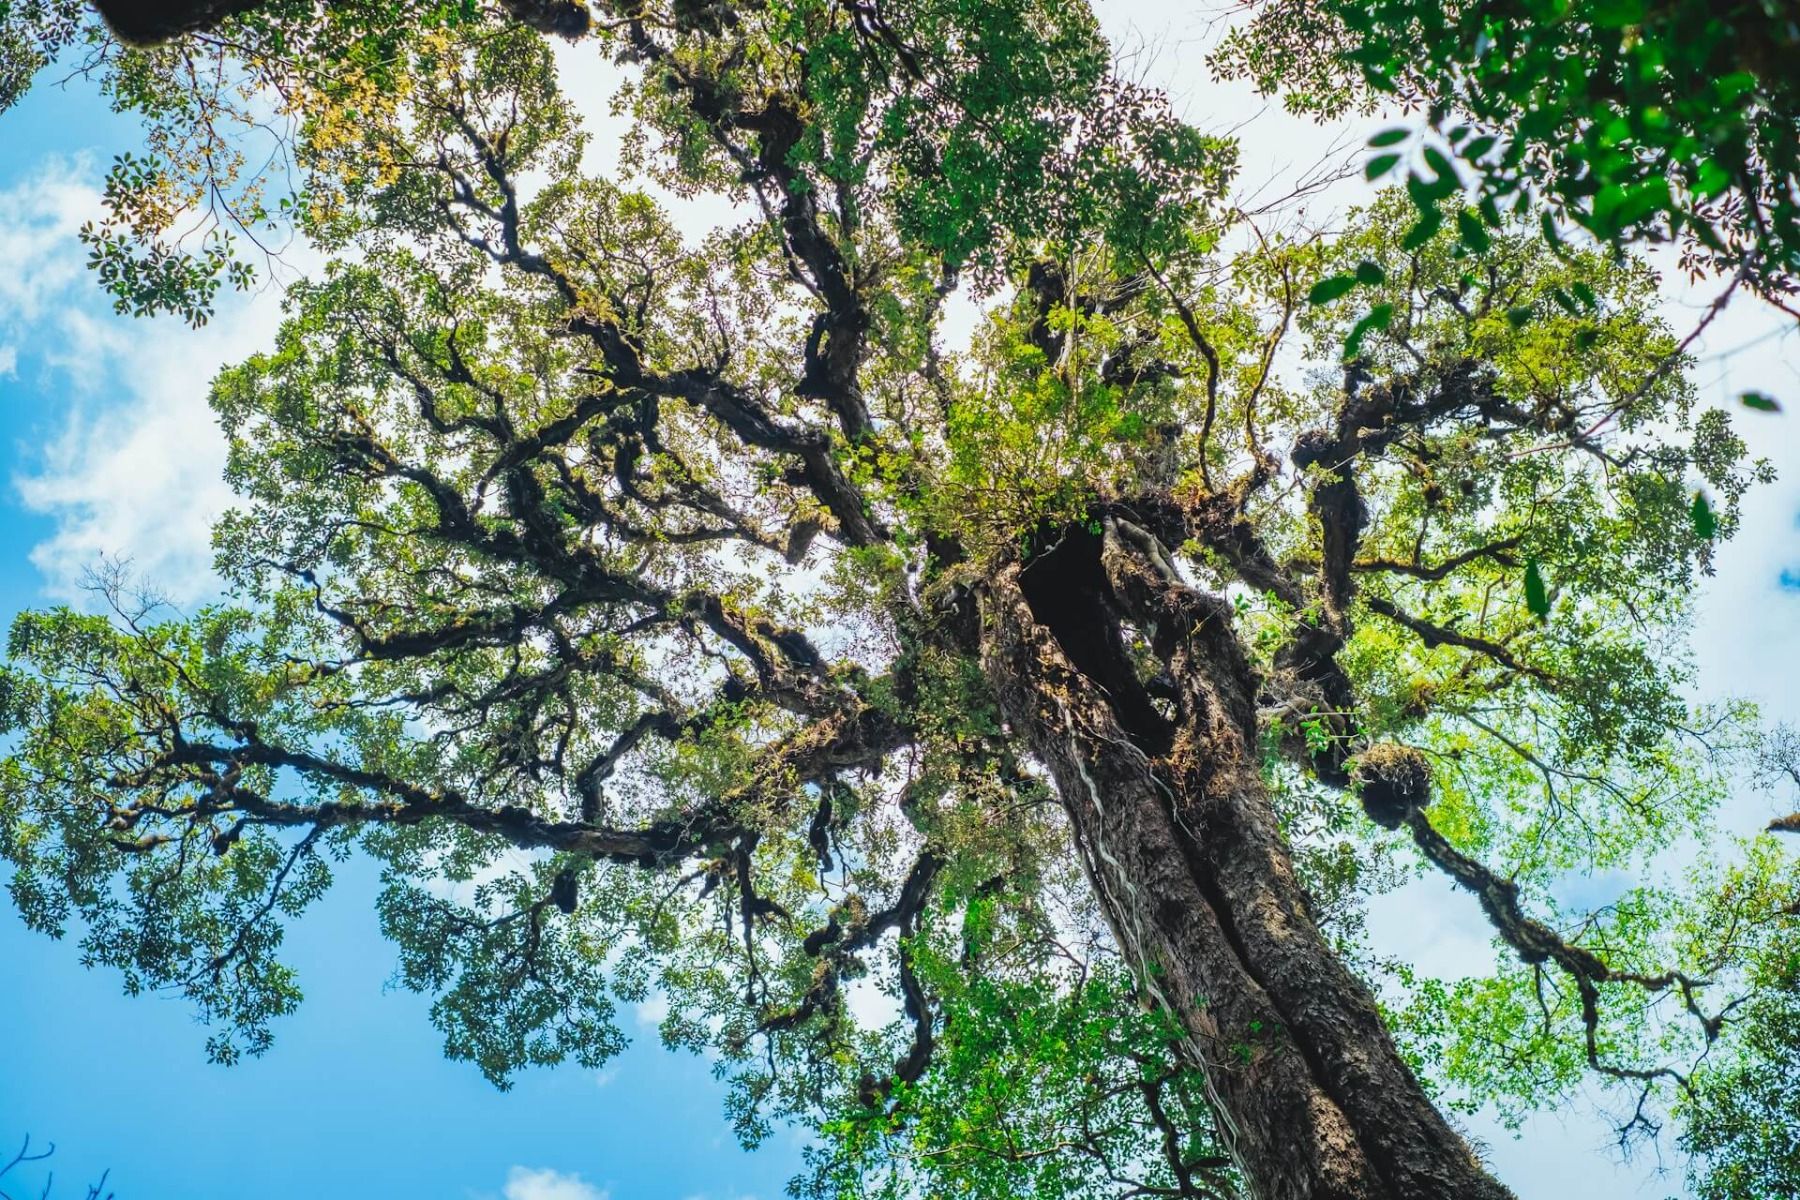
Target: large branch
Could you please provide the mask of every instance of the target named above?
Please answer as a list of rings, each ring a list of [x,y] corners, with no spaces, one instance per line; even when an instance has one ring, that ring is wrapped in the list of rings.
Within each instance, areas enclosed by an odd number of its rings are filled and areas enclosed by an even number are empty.
[[[1554,963],[1574,981],[1581,1006],[1585,1055],[1591,1068],[1616,1078],[1635,1080],[1647,1084],[1658,1078],[1670,1078],[1686,1087],[1685,1076],[1671,1068],[1629,1068],[1602,1061],[1599,1046],[1599,985],[1607,983],[1631,984],[1653,993],[1675,989],[1699,1026],[1708,1045],[1717,1039],[1725,1020],[1725,1012],[1708,1014],[1699,1005],[1699,993],[1708,983],[1674,970],[1652,974],[1618,969],[1587,948],[1571,943],[1523,911],[1516,882],[1500,877],[1477,860],[1456,849],[1433,825],[1421,807],[1404,818],[1413,839],[1428,860],[1475,896],[1497,934],[1528,964]]]
[[[1305,431],[1297,439],[1290,457],[1300,470],[1316,469],[1317,475],[1309,493],[1311,508],[1321,527],[1322,539],[1318,579],[1328,619],[1345,638],[1350,630],[1348,607],[1353,588],[1351,572],[1368,517],[1357,478],[1358,462],[1381,457],[1400,436],[1466,411],[1486,412],[1502,402],[1494,395],[1489,375],[1472,359],[1461,359],[1425,376],[1399,378],[1372,386],[1356,362],[1346,369],[1343,401],[1330,427]]]
[[[1428,649],[1451,645],[1482,655],[1510,671],[1545,684],[1556,684],[1556,678],[1541,668],[1522,660],[1506,646],[1491,639],[1467,634],[1414,617],[1383,597],[1371,596],[1366,600],[1370,610],[1414,633]]]
[[[1523,540],[1521,535],[1513,535],[1455,554],[1435,563],[1427,563],[1418,560],[1406,561],[1386,558],[1358,559],[1351,562],[1351,568],[1358,572],[1382,572],[1405,575],[1427,581],[1441,580],[1460,568],[1480,559],[1487,558],[1506,566],[1515,566],[1517,560],[1508,553],[1517,548]]]
[[[539,574],[558,586],[550,596],[536,603],[515,602],[421,627],[377,630],[342,603],[328,604],[310,569],[291,569],[315,590],[317,609],[355,634],[361,659],[397,660],[468,646],[513,644],[528,631],[550,629],[554,621],[597,605],[623,606],[641,611],[646,621],[662,625],[694,620],[742,653],[756,672],[766,694],[802,714],[821,712],[821,656],[802,633],[745,614],[706,592],[681,593],[613,569],[593,546],[571,536],[554,522],[541,487],[524,466],[515,468],[510,508],[517,527],[479,520],[459,488],[428,468],[407,462],[386,445],[372,425],[351,413],[356,428],[331,435],[326,440],[351,463],[365,463],[377,475],[413,482],[428,495],[437,514],[437,526],[427,531],[434,540]]]
[[[464,112],[451,112],[488,181],[500,194],[498,205],[482,199],[475,182],[462,175],[446,153],[435,165],[452,183],[452,197],[439,205],[457,235],[501,266],[509,266],[546,282],[570,309],[569,330],[587,339],[605,362],[607,379],[618,389],[684,401],[714,418],[749,448],[766,450],[799,459],[799,480],[836,519],[835,535],[850,545],[871,545],[886,540],[887,532],[873,516],[871,507],[837,462],[828,432],[785,420],[751,392],[726,380],[715,367],[692,367],[662,374],[645,365],[634,340],[616,319],[587,312],[576,284],[556,263],[524,245],[516,186],[498,138],[486,136]],[[849,337],[850,327],[866,327],[866,315],[852,320],[832,339],[854,348],[857,362],[861,356],[861,332]],[[494,226],[497,237],[471,231],[458,215],[459,208]],[[846,419],[842,410],[839,418],[858,439],[867,431],[867,414]]]
[[[738,106],[734,97],[717,79],[684,66],[677,55],[653,39],[642,18],[634,16],[625,27],[635,56],[660,70],[684,95],[714,141],[737,164],[747,184],[774,187],[778,203],[765,203],[778,230],[794,276],[826,306],[815,318],[805,349],[805,374],[795,392],[824,400],[837,418],[843,434],[853,445],[870,437],[875,430],[857,378],[871,322],[855,273],[837,242],[825,228],[818,204],[819,190],[801,171],[793,159],[807,132],[798,101],[778,91],[754,108]],[[752,133],[756,145],[752,147],[733,135]],[[839,223],[848,223],[849,212],[839,212]]]
[[[246,824],[317,829],[347,826],[410,825],[439,820],[500,837],[521,850],[547,849],[589,858],[660,868],[717,848],[747,832],[746,815],[759,804],[784,810],[800,787],[850,769],[872,768],[908,739],[901,725],[877,708],[862,707],[811,724],[765,751],[749,782],[691,812],[624,829],[591,821],[552,820],[515,804],[485,805],[453,788],[432,788],[377,769],[340,762],[312,751],[281,746],[261,737],[250,723],[233,723],[236,744],[192,741],[175,730],[167,748],[141,770],[120,775],[111,782],[124,787],[166,786],[187,780],[204,788],[201,795],[170,807],[158,802],[113,805],[110,827],[121,850],[148,849],[165,839],[153,835],[130,842],[122,836],[150,818],[195,824],[216,817],[236,817]],[[290,769],[305,778],[368,793],[369,799],[300,803],[281,801],[243,785],[240,779],[246,766]]]

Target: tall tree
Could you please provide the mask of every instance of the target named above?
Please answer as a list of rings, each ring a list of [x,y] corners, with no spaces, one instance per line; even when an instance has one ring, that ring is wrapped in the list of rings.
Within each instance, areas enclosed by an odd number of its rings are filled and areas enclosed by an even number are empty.
[[[1693,585],[1759,475],[1723,412],[1697,410],[1644,267],[1490,224],[1478,253],[1450,234],[1409,239],[1413,205],[1389,197],[1332,240],[1259,234],[1226,202],[1234,152],[1115,77],[1086,9],[1038,1],[724,6],[605,7],[589,38],[634,66],[628,163],[672,188],[740,197],[754,214],[743,227],[687,238],[647,194],[582,172],[584,137],[536,32],[477,19],[420,27],[373,69],[353,58],[302,105],[303,230],[341,260],[293,289],[277,347],[223,374],[213,391],[242,505],[216,531],[229,600],[183,618],[105,578],[106,614],[28,613],[13,629],[0,833],[26,920],[51,933],[80,918],[86,958],[194,998],[223,1060],[263,1049],[299,987],[277,957],[283,925],[328,887],[332,861],[360,848],[387,864],[380,916],[454,1054],[501,1082],[524,1065],[615,1053],[614,1001],[667,994],[666,1039],[719,1052],[747,1140],[782,1113],[828,1116],[813,1193],[1096,1194],[1344,1198],[1505,1197],[1421,1081],[1523,1106],[1561,1098],[1591,1070],[1631,1091],[1639,1121],[1704,1095],[1694,1061],[1760,1069],[1783,975],[1765,969],[1794,913],[1794,865],[1767,838],[1679,894],[1648,883],[1593,913],[1558,909],[1553,884],[1570,868],[1631,868],[1709,825],[1741,710],[1692,711],[1681,640]],[[1470,890],[1506,953],[1500,974],[1447,990],[1366,945],[1354,913],[1404,853]],[[945,300],[964,283],[991,303],[966,353],[941,344]],[[884,985],[898,1015],[869,1029],[854,1001]],[[1385,1013],[1370,979],[1410,985]]]

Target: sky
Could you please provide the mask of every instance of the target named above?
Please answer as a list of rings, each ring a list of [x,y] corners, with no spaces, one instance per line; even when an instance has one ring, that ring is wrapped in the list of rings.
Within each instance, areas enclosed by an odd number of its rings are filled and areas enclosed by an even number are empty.
[[[0,903],[0,1161],[29,1133],[35,1149],[54,1141],[56,1156],[0,1179],[33,1196],[54,1168],[56,1196],[79,1195],[105,1169],[120,1200],[278,1200],[326,1195],[508,1200],[775,1200],[799,1165],[800,1133],[780,1130],[754,1154],[739,1150],[721,1116],[721,1091],[702,1060],[657,1046],[654,1009],[626,1015],[637,1044],[600,1073],[573,1067],[526,1071],[508,1094],[495,1091],[470,1065],[446,1062],[424,998],[390,986],[395,955],[376,929],[373,870],[352,863],[331,893],[290,930],[286,951],[308,994],[297,1015],[280,1021],[270,1053],[228,1069],[204,1062],[204,1032],[178,997],[122,997],[117,974],[81,969],[78,947],[32,934]],[[99,189],[112,154],[135,146],[132,129],[86,90],[37,89],[0,124],[0,386],[0,614],[80,598],[82,576],[104,556],[121,556],[178,601],[210,592],[208,527],[232,499],[220,476],[224,448],[206,405],[206,383],[218,368],[268,345],[281,316],[277,290],[228,297],[205,329],[115,316],[85,269],[75,230],[99,210]],[[1800,336],[1768,310],[1737,302],[1694,344],[1703,399],[1735,410],[1754,453],[1771,457],[1782,478],[1747,499],[1742,533],[1725,547],[1700,600],[1695,642],[1702,695],[1753,698],[1771,719],[1800,719],[1800,426]],[[1244,189],[1278,192],[1332,148],[1357,147],[1382,120],[1318,129],[1207,79],[1200,53],[1214,31],[1198,8],[1106,0],[1098,8],[1116,44],[1137,51],[1135,70],[1167,89],[1192,121],[1242,137]],[[1606,1123],[1585,1103],[1530,1121],[1518,1139],[1482,1117],[1468,1125],[1523,1200],[1580,1190],[1586,1200],[1632,1200],[1681,1194],[1679,1174],[1660,1174],[1654,1153],[1617,1163]],[[1491,962],[1486,927],[1472,899],[1432,879],[1378,900],[1370,924],[1378,945],[1448,976]],[[1665,315],[1678,331],[1690,329],[1717,289],[1669,280]],[[1744,794],[1721,817],[1726,830],[1748,833],[1781,809],[1783,798]],[[570,79],[585,112],[605,114],[609,75],[569,56]],[[1733,397],[1751,386],[1787,402],[1788,417],[1745,414]],[[701,202],[677,211],[693,234],[726,214]],[[1356,179],[1325,196],[1321,212],[1367,198]],[[604,119],[589,165],[604,167],[619,126]]]

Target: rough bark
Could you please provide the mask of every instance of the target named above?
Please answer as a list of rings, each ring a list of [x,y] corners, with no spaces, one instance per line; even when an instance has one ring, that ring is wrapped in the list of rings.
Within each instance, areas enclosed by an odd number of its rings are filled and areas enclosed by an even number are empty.
[[[1101,536],[1078,528],[1032,561],[999,571],[983,586],[983,659],[1010,724],[1050,770],[1071,820],[1078,851],[1121,946],[1154,996],[1186,1029],[1183,1051],[1204,1073],[1226,1141],[1256,1196],[1264,1200],[1500,1200],[1511,1193],[1490,1177],[1431,1103],[1394,1046],[1369,992],[1338,958],[1309,915],[1262,776],[1253,703],[1257,681],[1236,639],[1225,603],[1183,585],[1154,537],[1110,518]],[[1125,643],[1134,635],[1147,641],[1163,671],[1160,707],[1134,667]]]

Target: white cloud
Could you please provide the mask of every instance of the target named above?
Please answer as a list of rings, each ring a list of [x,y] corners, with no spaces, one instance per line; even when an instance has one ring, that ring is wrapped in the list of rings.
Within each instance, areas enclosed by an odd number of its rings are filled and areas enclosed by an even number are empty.
[[[87,353],[60,364],[77,384],[78,400],[35,471],[16,480],[21,501],[30,509],[54,517],[57,531],[31,552],[51,594],[69,599],[79,595],[84,572],[103,556],[125,557],[148,584],[178,600],[194,599],[212,589],[210,529],[233,498],[222,477],[226,446],[206,400],[209,381],[218,368],[268,343],[274,323],[273,305],[253,305],[201,331],[185,331],[177,338],[153,336],[162,331],[146,321],[130,331],[71,310],[57,321],[69,335],[64,354],[83,344]],[[97,377],[118,382],[103,398],[94,398]],[[53,367],[63,355],[50,355]]]
[[[1448,878],[1431,871],[1390,892],[1372,898],[1367,905],[1367,925],[1371,942],[1381,953],[1405,959],[1426,974],[1447,980],[1492,974],[1496,966],[1492,932],[1473,895],[1456,887]]]
[[[671,1003],[667,995],[659,991],[654,993],[646,1000],[636,1004],[634,1010],[636,1019],[642,1028],[651,1029],[658,1028],[671,1012]]]
[[[741,204],[716,193],[703,191],[690,196],[678,195],[643,174],[628,180],[621,166],[623,142],[633,123],[628,116],[614,110],[614,96],[636,71],[606,60],[591,41],[568,43],[555,38],[552,48],[560,85],[566,97],[581,116],[588,138],[581,164],[584,171],[629,188],[646,192],[667,212],[689,245],[697,245],[713,232],[735,226],[756,212],[748,202]],[[522,192],[528,195],[548,180],[534,173],[522,181]]]
[[[30,555],[53,598],[79,600],[85,573],[103,557],[126,559],[146,585],[178,601],[192,601],[214,590],[209,530],[233,497],[221,478],[226,447],[207,402],[209,383],[220,368],[270,344],[281,315],[277,290],[226,298],[216,319],[202,330],[188,330],[171,318],[148,320],[117,316],[84,264],[77,229],[101,212],[98,167],[84,159],[53,159],[0,196],[9,220],[0,230],[0,260],[13,264],[0,278],[0,376],[18,373],[21,348],[28,348],[53,430],[13,484],[24,507],[52,517],[56,530]]]
[[[102,215],[102,194],[87,181],[98,176],[98,170],[86,159],[49,158],[38,171],[9,189],[0,190],[0,209],[9,215],[0,228],[0,260],[9,264],[0,275],[0,325],[35,321],[84,275],[84,251],[76,235],[83,224]]]
[[[845,988],[846,1006],[857,1026],[862,1029],[881,1029],[900,1018],[903,1009],[897,998],[883,990],[877,978],[871,975],[854,980]]]
[[[607,1200],[609,1192],[586,1181],[576,1173],[564,1174],[548,1168],[536,1169],[514,1166],[509,1171],[503,1193],[505,1200]]]
[[[599,1070],[595,1075],[595,1082],[597,1087],[602,1088],[608,1087],[619,1077],[621,1069],[617,1064]]]
[[[530,875],[535,863],[549,856],[544,850],[522,851],[509,846],[499,849],[491,859],[473,872],[468,879],[450,879],[442,873],[443,855],[435,854],[428,859],[421,885],[431,895],[462,905],[472,905],[480,888],[512,874]]]
[[[1694,644],[1700,679],[1697,694],[1710,700],[1732,695],[1757,701],[1766,721],[1800,722],[1800,677],[1786,667],[1800,656],[1800,591],[1782,579],[1784,571],[1800,570],[1800,531],[1794,516],[1800,509],[1800,441],[1792,437],[1800,395],[1800,338],[1792,319],[1764,306],[1736,301],[1707,331],[1696,347],[1697,367],[1691,374],[1705,403],[1726,410],[1754,456],[1766,456],[1778,471],[1775,484],[1752,489],[1744,498],[1740,531],[1718,551],[1717,574],[1704,582],[1696,612]],[[1745,792],[1732,807],[1730,829],[1751,832],[1771,816],[1770,797]],[[1745,410],[1736,397],[1749,387],[1766,391],[1788,406],[1785,414],[1770,417]],[[1688,310],[1711,297],[1703,289],[1691,286],[1678,302]],[[1680,312],[1671,318],[1692,327],[1695,317]]]

